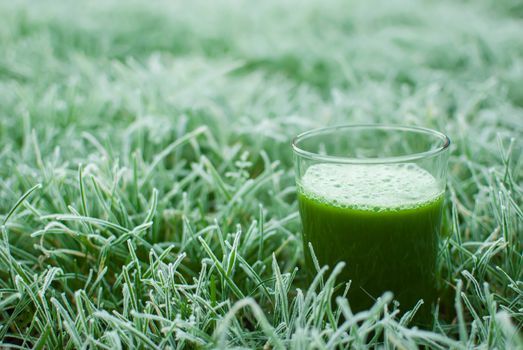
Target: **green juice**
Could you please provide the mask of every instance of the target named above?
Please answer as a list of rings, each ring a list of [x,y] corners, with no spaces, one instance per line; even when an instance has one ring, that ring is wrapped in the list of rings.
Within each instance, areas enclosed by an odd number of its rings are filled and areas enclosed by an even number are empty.
[[[299,208],[303,225],[303,237],[306,262],[309,272],[314,271],[308,246],[310,241],[321,266],[328,265],[332,268],[341,260],[347,263],[338,281],[352,281],[348,296],[351,307],[355,312],[369,308],[377,297],[388,291],[392,291],[396,300],[400,302],[400,310],[404,312],[414,307],[421,298],[425,301],[414,320],[419,324],[428,324],[431,319],[431,305],[435,298],[435,272],[443,197],[443,188],[432,175],[414,164],[384,165],[355,165],[317,164],[309,167],[298,183]]]

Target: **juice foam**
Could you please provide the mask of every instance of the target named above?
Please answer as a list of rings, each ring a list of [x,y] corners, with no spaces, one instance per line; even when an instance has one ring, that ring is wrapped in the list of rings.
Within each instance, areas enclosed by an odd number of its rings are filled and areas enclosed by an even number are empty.
[[[388,164],[364,165],[342,164],[316,164],[309,167],[300,182],[300,192],[310,198],[329,205],[357,209],[378,211],[414,208],[436,200],[442,196],[443,191],[442,187],[434,177],[428,172],[415,164],[408,163],[404,164]]]

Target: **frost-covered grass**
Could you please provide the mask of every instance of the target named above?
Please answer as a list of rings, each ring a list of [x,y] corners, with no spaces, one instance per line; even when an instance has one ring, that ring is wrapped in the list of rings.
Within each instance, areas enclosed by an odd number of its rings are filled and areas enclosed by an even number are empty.
[[[0,221],[0,342],[11,348],[203,348],[226,347],[261,348],[358,348],[375,347],[410,349],[425,345],[436,348],[523,348],[523,39],[523,6],[517,1],[297,1],[188,1],[173,2],[13,2],[0,2]],[[443,130],[453,139],[440,266],[440,298],[433,330],[420,330],[409,324],[409,315],[399,318],[390,294],[385,294],[370,310],[354,315],[344,297],[331,302],[332,289],[346,287],[334,278],[340,266],[321,269],[313,285],[306,284],[289,140],[296,133],[317,126],[357,122],[382,122],[421,125]]]

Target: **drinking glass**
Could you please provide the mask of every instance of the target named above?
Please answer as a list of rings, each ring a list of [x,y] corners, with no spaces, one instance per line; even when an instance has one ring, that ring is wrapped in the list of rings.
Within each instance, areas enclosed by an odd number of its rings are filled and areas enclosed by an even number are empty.
[[[352,281],[347,298],[354,312],[369,308],[380,295],[387,291],[392,291],[402,313],[413,308],[421,298],[424,302],[418,311],[415,322],[425,324],[431,321],[431,308],[436,296],[436,284],[435,273],[445,188],[450,139],[440,132],[420,127],[371,124],[373,125],[348,125],[317,129],[300,134],[292,142],[295,161],[295,169],[299,208],[303,229],[303,238],[306,268],[310,276],[316,273],[312,260],[310,244],[320,265],[334,266],[343,260],[346,264],[338,279],[344,282]]]

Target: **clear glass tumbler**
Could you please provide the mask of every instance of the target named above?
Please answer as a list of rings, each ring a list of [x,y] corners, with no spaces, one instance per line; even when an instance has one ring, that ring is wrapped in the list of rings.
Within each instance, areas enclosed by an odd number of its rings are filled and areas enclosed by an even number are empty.
[[[428,324],[431,320],[431,307],[436,297],[435,274],[447,169],[449,138],[440,132],[420,127],[374,125],[352,125],[323,128],[302,133],[293,140],[296,179],[300,214],[302,222],[306,268],[311,276],[315,274],[309,247],[310,243],[320,264],[332,267],[342,260],[346,265],[339,279],[345,282],[352,281],[348,296],[352,310],[357,312],[369,308],[381,294],[392,290],[402,312],[412,309],[421,298],[424,302],[415,319],[417,324]]]

